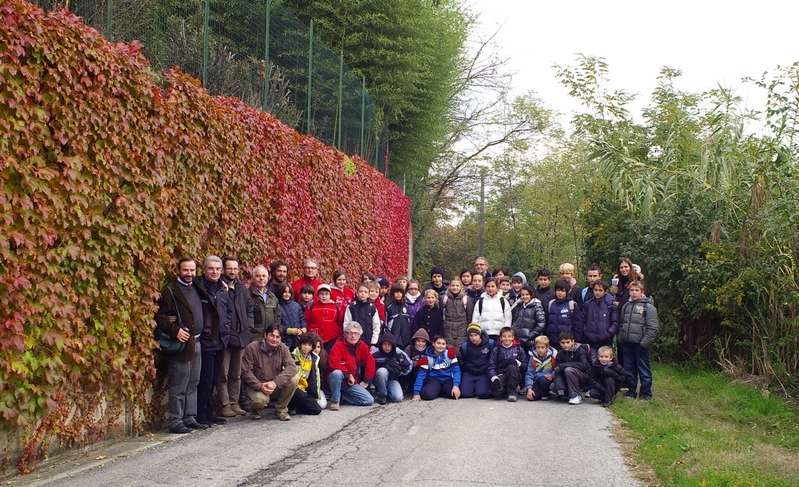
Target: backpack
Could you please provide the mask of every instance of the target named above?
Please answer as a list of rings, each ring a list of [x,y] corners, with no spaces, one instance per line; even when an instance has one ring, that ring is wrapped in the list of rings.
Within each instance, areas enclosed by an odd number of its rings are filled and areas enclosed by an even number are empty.
[[[467,294],[465,294],[462,298],[464,309],[466,309],[468,305],[468,299],[469,299]],[[442,299],[443,304],[445,309],[448,300],[448,294],[445,294]]]
[[[569,308],[570,312],[573,312],[574,310],[574,300],[572,299],[573,300],[569,300]],[[551,308],[552,303],[556,300],[554,299],[553,299],[549,301],[548,305],[548,309]]]
[[[505,309],[506,299],[504,296],[500,296],[500,301],[503,314],[504,314]],[[482,315],[482,313],[483,297],[481,297],[478,302],[479,313]]]

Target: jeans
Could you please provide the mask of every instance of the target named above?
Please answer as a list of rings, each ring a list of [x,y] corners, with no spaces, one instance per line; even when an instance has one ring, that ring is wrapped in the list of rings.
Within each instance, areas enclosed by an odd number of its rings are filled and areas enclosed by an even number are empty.
[[[195,422],[194,418],[197,414],[197,386],[199,382],[201,363],[201,348],[198,340],[195,344],[195,355],[193,360],[185,362],[169,360],[168,365],[169,386],[168,393],[168,426],[171,430],[185,421],[189,425]]]
[[[472,375],[471,373],[464,371],[462,373],[460,389],[461,389],[461,398],[468,398],[476,396],[481,399],[490,398],[490,382],[487,374],[477,375]]]
[[[622,364],[627,376],[627,386],[628,388],[627,397],[635,397],[638,386],[639,377],[641,385],[637,396],[642,399],[648,399],[652,397],[652,377],[649,350],[636,343],[620,342],[619,347],[622,352],[623,361]]]
[[[404,396],[401,385],[398,380],[393,379],[389,379],[389,373],[387,369],[383,367],[377,369],[373,383],[375,387],[377,396],[382,397],[387,397],[389,402],[400,402],[403,400]]]
[[[344,381],[343,373],[339,370],[334,370],[329,375],[328,382],[331,392],[331,402],[341,402],[342,398],[346,403],[361,406],[373,405],[374,399],[369,392],[357,383],[351,386],[347,385]]]

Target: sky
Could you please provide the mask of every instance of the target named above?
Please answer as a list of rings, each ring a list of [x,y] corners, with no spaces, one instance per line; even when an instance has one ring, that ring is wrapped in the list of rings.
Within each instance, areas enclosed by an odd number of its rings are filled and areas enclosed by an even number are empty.
[[[673,0],[669,2],[612,0],[601,1],[465,0],[472,12],[479,15],[479,33],[486,35],[499,30],[496,40],[498,54],[508,58],[507,68],[513,73],[513,92],[518,95],[533,89],[547,108],[556,110],[567,116],[580,109],[579,103],[569,97],[566,88],[557,82],[553,65],[572,66],[576,64],[576,53],[604,57],[609,65],[610,87],[640,94],[633,110],[647,105],[661,67],[666,66],[680,69],[684,75],[675,83],[679,90],[698,93],[722,86],[735,89],[746,101],[749,108],[761,110],[765,99],[759,90],[746,88],[740,80],[747,76],[759,79],[765,71],[773,72],[778,65],[787,66],[799,60],[799,2],[787,0],[761,0],[754,2],[722,2],[714,0]]]

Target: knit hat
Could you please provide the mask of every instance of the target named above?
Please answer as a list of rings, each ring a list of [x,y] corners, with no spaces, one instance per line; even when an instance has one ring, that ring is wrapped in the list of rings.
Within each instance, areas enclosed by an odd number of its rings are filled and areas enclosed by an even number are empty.
[[[390,287],[389,284],[388,280],[384,277],[381,276],[376,279],[376,281],[380,287]]]
[[[431,270],[430,275],[438,274],[442,276],[444,275],[444,272],[442,268],[438,266],[434,266]]]
[[[482,330],[479,324],[475,322],[472,322],[467,328],[467,336],[472,333],[482,334]]]

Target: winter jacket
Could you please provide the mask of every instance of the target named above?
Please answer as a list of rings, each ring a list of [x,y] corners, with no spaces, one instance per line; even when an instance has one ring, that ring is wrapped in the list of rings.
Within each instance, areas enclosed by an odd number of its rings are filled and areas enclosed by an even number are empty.
[[[533,298],[530,302],[526,304],[519,300],[513,308],[512,314],[513,318],[512,327],[516,338],[523,346],[528,347],[532,346],[534,339],[543,333],[546,326],[546,315],[542,303],[537,298]]]
[[[419,366],[419,370],[413,390],[414,395],[419,395],[422,387],[427,378],[441,382],[445,382],[451,379],[455,388],[460,386],[461,375],[455,350],[451,347],[447,347],[441,354],[436,354],[433,345],[430,345],[425,352],[425,356],[420,361]]]
[[[427,348],[430,344],[430,338],[425,329],[420,329],[412,336],[410,344],[404,349],[406,353],[410,358],[413,363],[413,367],[419,367],[419,361],[423,357],[425,352]],[[414,343],[417,338],[423,338],[427,342],[423,350],[416,350]]]
[[[344,323],[354,321],[360,324],[363,330],[361,338],[364,342],[371,346],[376,345],[381,329],[381,325],[375,304],[368,301],[361,301],[357,299],[347,307],[344,316]]]
[[[451,288],[442,299],[442,306],[444,313],[443,331],[448,344],[458,350],[468,337],[466,331],[467,328],[473,315],[474,302],[469,298],[463,288],[457,296],[453,295]]]
[[[330,284],[331,292],[331,301],[337,303],[340,309],[345,309],[350,304],[355,301],[355,295],[352,289],[346,287],[342,289],[337,288],[334,284]]]
[[[219,332],[217,337],[212,337],[213,323],[211,316],[204,315],[204,324],[203,331],[200,337],[200,343],[204,352],[217,351],[222,350],[226,348],[230,337],[232,314],[233,311],[229,304],[229,293],[222,281],[218,281],[215,285],[201,276],[193,280],[195,284],[205,290],[214,306],[217,310],[219,317]],[[213,287],[216,291],[212,291]]]
[[[296,346],[297,336],[301,333],[300,329],[307,328],[302,305],[296,301],[292,300],[285,300],[278,297],[281,313],[281,325],[283,329],[283,335],[282,340],[291,350]]]
[[[370,300],[375,307],[376,308],[380,323],[380,330],[382,331],[385,327],[386,322],[385,305],[382,299],[378,299],[373,302]]]
[[[180,329],[179,321],[170,319],[180,316],[180,320],[187,329],[190,336],[183,351],[169,356],[169,360],[180,362],[192,361],[195,356],[195,338],[196,334],[194,316],[190,304],[184,295],[179,283],[175,280],[162,289],[157,303],[158,309],[155,315],[155,321],[158,329],[172,337],[176,337]],[[203,310],[203,322],[211,322],[209,332],[212,337],[217,337],[219,333],[220,319],[217,309],[212,305],[210,298],[204,289],[198,286],[193,286],[197,293]]]
[[[229,304],[231,321],[230,334],[228,342],[228,347],[233,348],[245,348],[251,341],[251,330],[254,326],[253,304],[248,290],[242,282],[237,279],[232,280],[223,275],[221,279],[227,283],[228,287]]]
[[[417,312],[411,324],[411,328],[414,334],[419,329],[425,329],[431,338],[444,335],[443,314],[443,310],[437,304],[432,307],[425,305]]]
[[[581,340],[592,345],[606,345],[611,343],[613,336],[618,332],[618,309],[613,296],[608,293],[604,295],[602,299],[596,300],[591,294],[591,299],[586,300],[582,309],[582,330],[579,334]]]
[[[278,388],[285,386],[297,373],[297,366],[293,357],[286,346],[280,342],[277,347],[269,349],[262,335],[260,339],[252,342],[245,348],[242,359],[242,380],[250,389],[260,390],[262,384],[273,380]]]
[[[323,281],[315,278],[314,279],[310,279],[304,276],[302,276],[296,280],[291,283],[292,290],[294,299],[299,301],[301,297],[301,289],[306,283],[312,286],[314,292],[313,295],[315,299],[317,295],[317,290],[319,286],[323,284]]]
[[[475,303],[482,297],[485,292],[485,288],[480,288],[479,290],[475,290],[470,286],[466,289],[467,296],[473,301],[471,302]]]
[[[392,299],[386,307],[386,322],[385,331],[391,332],[394,336],[396,340],[397,346],[403,349],[411,343],[412,330],[411,332],[411,323],[407,306],[403,303],[397,303]]]
[[[337,370],[342,372],[345,379],[352,375],[356,378],[356,383],[363,382],[369,383],[373,380],[375,372],[375,361],[369,351],[369,346],[360,339],[355,345],[349,344],[345,338],[340,338],[333,346],[328,357],[329,372]]]
[[[501,343],[496,345],[491,352],[488,367],[488,376],[492,378],[500,375],[506,373],[508,368],[515,361],[523,377],[527,369],[528,355],[521,346],[518,341],[514,340],[510,347],[504,347]]]
[[[303,356],[298,346],[292,353],[292,355],[298,368],[298,389],[304,391],[315,399],[319,399],[322,393],[321,388],[321,375],[319,365],[320,358],[316,353],[310,352],[307,356]]]
[[[562,350],[557,353],[557,364],[553,369],[556,373],[560,373],[564,372],[566,368],[575,368],[585,373],[588,373],[590,368],[590,363],[588,357],[588,347],[584,344],[574,342],[573,346],[568,350]]]
[[[439,302],[447,292],[449,282],[444,280],[441,287],[435,287],[432,282],[429,282],[425,288],[422,292],[422,298],[424,295],[424,291],[431,289],[437,292],[439,296]]]
[[[613,378],[617,385],[617,389],[623,385],[626,380],[626,375],[624,369],[619,363],[614,360],[603,366],[596,358],[591,364],[589,376],[589,384],[590,386],[599,390],[604,390],[605,387],[603,383],[605,378],[609,377]]]
[[[251,341],[256,341],[261,339],[265,330],[270,324],[281,323],[281,309],[276,296],[267,290],[268,294],[265,301],[261,296],[252,284],[249,289],[251,299],[253,304],[254,324]]]
[[[485,332],[481,332],[481,342],[477,346],[467,339],[461,346],[459,352],[459,363],[463,370],[474,376],[488,375],[488,368],[492,350],[496,345],[494,340],[490,339]]]
[[[623,305],[619,318],[620,326],[618,337],[620,342],[633,343],[637,343],[646,349],[650,348],[657,336],[659,324],[657,311],[650,299],[646,296],[642,296],[638,301],[629,301]]]
[[[390,332],[386,332],[378,339],[378,347],[372,351],[372,355],[375,361],[375,369],[384,368],[388,371],[389,376],[389,380],[398,380],[400,376],[409,374],[413,368],[413,364],[409,356],[403,351],[396,347],[396,342],[393,336]],[[392,344],[391,352],[384,352],[381,345],[387,341]]]
[[[415,300],[406,294],[405,297],[405,302],[407,310],[409,317],[409,321],[412,322],[416,314],[425,304],[423,293],[418,295]],[[385,304],[386,308],[394,300],[388,297]]]
[[[574,338],[579,341],[580,339],[577,335],[582,329],[582,316],[579,309],[574,302],[567,295],[566,299],[551,301],[548,306],[547,320],[547,324],[544,332],[552,344],[559,344],[559,335],[561,332],[568,331],[575,334]]]
[[[475,303],[472,321],[478,323],[483,331],[490,335],[499,335],[500,331],[502,327],[510,327],[512,324],[511,306],[504,297],[498,292],[495,296],[491,297],[486,293]]]
[[[330,301],[326,303],[322,303],[315,301],[304,311],[307,328],[309,332],[317,333],[325,343],[338,339],[342,336],[343,317],[343,313],[334,302]]]
[[[549,304],[552,300],[557,299],[553,287],[548,287],[544,289],[537,286],[535,291],[538,293],[538,297],[542,303],[546,313],[549,309]]]
[[[552,375],[554,369],[557,364],[557,358],[558,352],[551,346],[547,349],[544,359],[540,358],[534,350],[530,352],[530,359],[525,377],[525,388],[528,389],[532,387],[534,382],[539,376]]]

